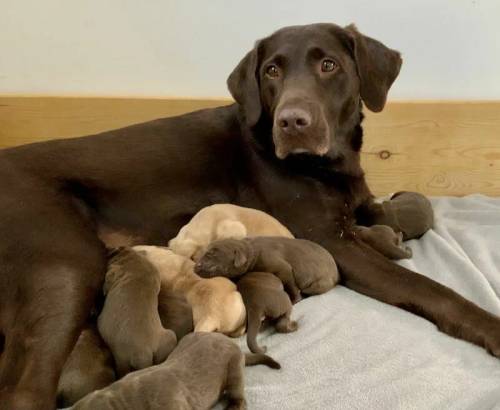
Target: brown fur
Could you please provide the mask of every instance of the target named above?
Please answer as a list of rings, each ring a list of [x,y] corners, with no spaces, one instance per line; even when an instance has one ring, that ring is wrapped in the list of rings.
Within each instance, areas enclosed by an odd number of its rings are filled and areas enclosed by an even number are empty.
[[[215,405],[224,391],[229,403],[227,409],[242,410],[246,408],[244,392],[244,368],[246,360],[237,345],[223,334],[199,332],[190,334],[182,339],[166,361],[162,364],[129,374],[105,389],[90,394],[75,405],[73,410],[112,410],[117,408],[135,410],[145,408],[152,410],[175,409],[175,410],[210,409]],[[268,356],[249,357],[251,364],[266,364],[278,367]]]
[[[94,326],[89,326],[84,329],[79,337],[77,342],[64,367],[58,385],[58,407],[68,407],[86,395],[94,391],[105,387],[115,381],[114,361],[111,352],[102,339]]]
[[[275,275],[265,272],[251,272],[245,274],[238,280],[237,285],[238,289],[242,296],[247,310],[247,343],[250,350],[255,353],[265,353],[267,349],[265,346],[261,347],[257,344],[256,338],[260,328],[263,319],[272,319],[275,323],[277,332],[286,333],[297,331],[297,322],[291,320],[292,304],[288,295],[284,290],[283,284]]]
[[[431,202],[424,195],[413,192],[405,192],[403,191],[393,194],[390,200],[372,204],[372,208],[368,214],[369,218],[364,218],[363,208],[359,209],[360,216],[359,223],[365,225],[381,224],[390,226],[398,233],[402,233],[403,240],[419,238],[426,232],[434,226],[434,214]]]
[[[371,247],[390,259],[404,259],[413,257],[411,248],[403,243],[403,233],[401,232],[396,233],[390,226],[384,225],[374,225],[370,227],[356,226],[353,231],[365,242],[371,246]]]
[[[184,296],[169,290],[164,285],[160,291],[158,299],[158,309],[161,321],[164,328],[173,330],[176,334],[178,342],[186,335],[194,330],[192,309]]]
[[[227,239],[214,242],[208,247],[206,252],[196,265],[195,269],[197,273],[204,277],[222,276],[236,278],[249,271],[259,271],[270,272],[279,277],[294,303],[300,301],[300,292],[310,295],[323,293],[333,288],[339,280],[339,275],[335,261],[331,255],[321,246],[311,241],[278,237],[255,237],[241,240]]]
[[[160,275],[153,265],[145,258],[129,248],[122,248],[110,261],[104,287],[105,299],[104,306],[98,318],[98,328],[101,335],[111,350],[115,359],[118,376],[122,376],[131,371],[145,368],[160,363],[166,359],[176,344],[176,337],[174,332],[162,327],[158,312],[158,296],[160,289]]]
[[[380,112],[402,64],[399,53],[353,28],[324,23],[284,28],[258,41],[231,73],[227,83],[235,104],[147,122],[82,138],[54,140],[0,150],[0,332],[4,345],[0,367],[0,402],[10,410],[54,409],[58,378],[100,292],[107,265],[105,242],[111,238],[116,246],[129,242],[156,245],[166,245],[199,210],[215,203],[230,203],[267,212],[287,227],[294,236],[319,243],[333,255],[341,273],[344,286],[385,303],[403,308],[434,322],[439,330],[483,347],[496,356],[500,355],[500,319],[431,279],[393,263],[352,233],[353,225],[387,224],[396,229],[400,207],[394,209],[396,218],[386,219],[385,208],[376,205],[361,168],[360,156],[363,140],[362,107]],[[279,120],[284,110],[306,113],[312,121],[287,134]],[[325,58],[336,59],[338,69],[325,73],[320,69]],[[280,76],[271,79],[266,72],[269,64],[277,64]],[[417,220],[412,232],[424,233],[429,225]],[[41,339],[45,343],[27,343]]]

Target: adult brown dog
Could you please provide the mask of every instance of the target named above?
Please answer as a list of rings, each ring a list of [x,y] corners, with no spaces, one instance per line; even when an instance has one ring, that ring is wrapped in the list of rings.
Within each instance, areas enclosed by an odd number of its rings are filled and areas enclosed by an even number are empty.
[[[5,343],[0,361],[0,403],[9,410],[54,408],[57,382],[62,368],[82,328],[102,284],[106,262],[105,244],[122,245],[141,243],[165,245],[198,210],[213,203],[229,203],[261,209],[276,217],[297,237],[317,241],[332,253],[340,268],[343,284],[364,294],[414,312],[434,322],[443,331],[485,347],[494,355],[500,355],[500,320],[440,284],[392,263],[351,233],[354,224],[376,224],[382,209],[374,204],[360,165],[362,102],[372,111],[382,111],[390,87],[402,65],[399,53],[349,27],[345,28],[330,24],[287,27],[258,42],[231,74],[227,82],[237,104],[158,120],[84,138],[39,143],[0,151],[0,328]]]

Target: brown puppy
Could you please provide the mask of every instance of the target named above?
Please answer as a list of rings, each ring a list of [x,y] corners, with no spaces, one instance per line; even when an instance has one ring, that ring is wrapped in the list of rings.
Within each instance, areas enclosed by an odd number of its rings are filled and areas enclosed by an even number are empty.
[[[424,195],[414,192],[408,192],[402,191],[394,194],[389,201],[385,201],[380,204],[374,202],[372,212],[375,216],[369,220],[362,221],[364,226],[367,222],[371,226],[376,220],[376,224],[390,225],[395,231],[403,233],[403,240],[418,238],[434,226],[434,214],[431,202]]]
[[[158,299],[158,309],[161,321],[164,328],[173,330],[176,334],[178,342],[186,335],[194,330],[192,309],[185,297],[172,291],[162,287]]]
[[[236,278],[249,271],[263,271],[272,273],[280,278],[293,303],[297,302],[301,299],[300,290],[305,294],[318,294],[326,292],[335,286],[339,279],[338,269],[332,255],[318,244],[306,240],[277,237],[254,237],[241,240],[227,239],[214,242],[208,247],[206,252],[196,265],[195,270],[200,276],[205,277],[223,276],[231,278]]]
[[[135,410],[139,409],[162,410],[166,409],[185,410],[198,410],[211,409],[217,402],[224,391],[229,401],[227,409],[242,410],[246,408],[244,392],[244,365],[264,364],[273,368],[280,368],[279,364],[268,356],[251,354],[243,355],[238,346],[226,336],[216,333],[197,332],[188,335],[182,339],[166,361],[159,365],[131,373],[105,389],[92,393],[76,403],[73,410],[101,410],[126,409]]]
[[[98,328],[101,335],[110,348],[115,359],[118,375],[122,376],[130,371],[144,368],[164,361],[176,344],[176,338],[175,333],[162,327],[158,312],[158,296],[160,289],[160,275],[153,265],[145,258],[129,248],[123,248],[111,258],[105,280],[104,291],[106,297],[102,311],[98,319]]]
[[[247,310],[247,343],[250,350],[255,353],[264,353],[267,349],[265,346],[261,347],[257,344],[256,338],[260,328],[262,320],[267,318],[276,320],[275,326],[277,331],[281,333],[289,333],[297,330],[297,322],[290,320],[292,308],[292,304],[288,295],[284,290],[283,284],[275,275],[265,272],[252,272],[246,274],[238,281],[237,285],[238,289],[242,296]]]
[[[401,232],[396,233],[390,226],[384,225],[374,225],[370,227],[356,226],[353,231],[365,242],[369,244],[373,248],[385,256],[392,259],[404,259],[413,257],[411,248],[403,244],[403,233]]]
[[[96,390],[102,389],[116,380],[114,368],[113,358],[110,351],[102,339],[94,326],[88,326],[81,333],[73,350],[64,366],[58,386],[57,399],[58,407],[68,407],[86,395]]]

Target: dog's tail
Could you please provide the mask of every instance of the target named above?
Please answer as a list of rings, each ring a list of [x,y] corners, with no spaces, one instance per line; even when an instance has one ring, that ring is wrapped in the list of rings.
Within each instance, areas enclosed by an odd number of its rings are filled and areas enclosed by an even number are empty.
[[[273,369],[280,369],[281,365],[276,361],[269,356],[264,354],[247,353],[246,355],[245,353],[245,366],[252,366],[262,364],[267,366]]]

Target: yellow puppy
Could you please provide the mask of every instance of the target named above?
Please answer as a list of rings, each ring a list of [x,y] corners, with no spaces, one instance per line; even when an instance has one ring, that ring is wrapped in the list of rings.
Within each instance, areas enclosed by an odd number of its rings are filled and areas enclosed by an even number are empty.
[[[169,242],[169,248],[177,254],[182,255],[197,261],[201,258],[207,246],[215,240],[232,238],[237,239],[242,239],[249,236],[277,236],[293,238],[293,236],[288,229],[277,220],[264,212],[254,209],[228,204],[216,204],[204,208],[195,215],[188,224],[181,229],[176,237]]]
[[[237,290],[236,285],[227,278],[219,277],[204,279],[194,273],[194,262],[187,258],[162,247],[140,245],[131,248],[146,257],[149,262],[153,264],[160,274],[161,280],[161,286],[176,293],[184,295],[187,301],[192,306],[194,331],[214,332],[215,331],[232,336],[239,336],[243,334],[245,329],[246,311],[241,295]]]

